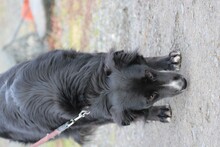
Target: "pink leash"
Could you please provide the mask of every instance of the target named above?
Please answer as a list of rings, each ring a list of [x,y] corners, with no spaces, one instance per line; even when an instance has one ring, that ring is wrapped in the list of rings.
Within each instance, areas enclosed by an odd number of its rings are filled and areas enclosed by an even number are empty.
[[[70,120],[64,124],[59,127],[55,130],[49,134],[48,134],[44,137],[29,147],[37,147],[50,140],[51,139],[52,139],[63,132],[64,131],[70,127],[77,121],[82,118],[83,118],[87,115],[91,113],[90,112],[86,110],[82,110],[79,114],[78,117],[75,118]]]

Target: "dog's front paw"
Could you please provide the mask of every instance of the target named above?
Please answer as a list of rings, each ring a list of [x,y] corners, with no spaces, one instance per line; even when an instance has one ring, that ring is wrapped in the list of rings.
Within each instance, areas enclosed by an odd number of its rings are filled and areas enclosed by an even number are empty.
[[[162,106],[153,106],[150,108],[149,109],[147,114],[149,114],[145,116],[146,120],[154,121],[158,121],[162,122],[167,123],[171,121],[172,113],[171,107],[169,105],[166,105]]]
[[[172,111],[170,105],[164,105],[166,106],[162,106],[159,108],[158,115],[157,115],[160,121],[166,123],[170,122],[171,120],[172,115]]]
[[[176,71],[180,70],[181,65],[181,61],[182,59],[180,51],[172,51],[172,53],[171,51],[169,55],[170,65],[170,70],[176,70]]]

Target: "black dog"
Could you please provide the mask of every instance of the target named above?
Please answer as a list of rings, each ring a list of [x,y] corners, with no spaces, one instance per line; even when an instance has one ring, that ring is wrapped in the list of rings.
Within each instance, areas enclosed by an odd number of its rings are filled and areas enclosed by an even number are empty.
[[[161,57],[145,58],[136,52],[128,53],[121,51],[116,52],[91,54],[72,51],[61,51],[57,50],[42,55],[36,59],[19,64],[3,74],[0,75],[0,135],[1,137],[25,143],[32,143],[40,139],[78,114],[83,109],[88,107],[90,114],[79,121],[59,136],[72,136],[78,143],[82,144],[85,140],[85,136],[92,134],[93,127],[113,122],[119,125],[128,125],[133,121],[143,118],[146,120],[157,120],[163,122],[169,122],[171,115],[171,110],[169,106],[151,106],[157,101],[163,98],[173,96],[182,92],[186,87],[186,80],[181,75],[170,71],[178,70],[180,67],[181,57],[179,52],[172,52],[167,56]]]

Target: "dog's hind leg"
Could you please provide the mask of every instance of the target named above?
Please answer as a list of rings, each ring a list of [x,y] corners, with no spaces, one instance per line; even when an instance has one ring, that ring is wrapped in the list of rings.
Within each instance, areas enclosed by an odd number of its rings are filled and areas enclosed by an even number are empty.
[[[146,61],[148,66],[150,66],[152,68],[159,70],[172,70],[172,71],[176,70],[178,71],[180,69],[181,65],[181,58],[182,60],[181,53],[178,51],[173,51],[171,52],[170,52],[168,56],[156,57],[149,57],[145,58]]]

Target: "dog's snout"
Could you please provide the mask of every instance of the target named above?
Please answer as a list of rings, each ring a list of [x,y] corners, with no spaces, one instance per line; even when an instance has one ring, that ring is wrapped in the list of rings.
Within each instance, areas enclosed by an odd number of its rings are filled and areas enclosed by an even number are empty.
[[[176,75],[178,76],[175,76],[171,82],[167,84],[163,85],[169,87],[178,91],[182,91],[182,90],[186,89],[187,85],[187,82],[185,78],[180,75]]]
[[[178,90],[182,91],[182,90],[186,89],[187,85],[187,81],[184,77],[180,76],[174,80],[178,86],[176,86]]]

